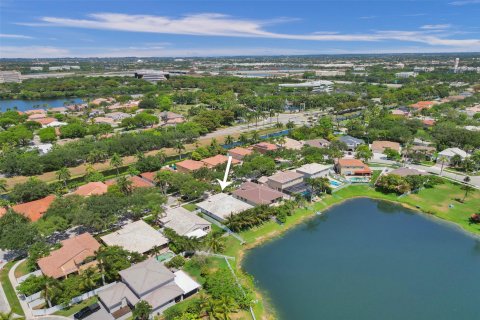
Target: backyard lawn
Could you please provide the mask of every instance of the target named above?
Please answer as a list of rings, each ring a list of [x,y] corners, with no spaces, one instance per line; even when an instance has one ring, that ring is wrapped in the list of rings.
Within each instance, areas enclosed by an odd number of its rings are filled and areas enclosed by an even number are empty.
[[[27,260],[26,260],[19,264],[19,265],[16,269],[14,273],[15,277],[18,278],[28,274],[30,271],[27,264]]]
[[[86,299],[80,303],[56,312],[53,314],[67,317],[71,316],[79,311],[85,307],[90,305],[98,301],[98,298],[96,296]]]

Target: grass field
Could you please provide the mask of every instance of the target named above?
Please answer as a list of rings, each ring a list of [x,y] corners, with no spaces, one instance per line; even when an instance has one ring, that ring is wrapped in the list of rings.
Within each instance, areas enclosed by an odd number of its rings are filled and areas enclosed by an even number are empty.
[[[0,272],[0,282],[2,286],[13,313],[18,315],[25,316],[22,308],[17,297],[14,289],[11,283],[8,278],[8,273],[9,271],[17,261],[8,262]]]
[[[30,271],[27,265],[27,260],[26,260],[21,263],[17,267],[14,273],[15,277],[18,278],[27,274],[31,272]]]
[[[95,296],[83,301],[80,303],[56,312],[53,314],[67,317],[71,316],[79,311],[83,308],[92,304],[98,301],[98,298]]]
[[[189,211],[193,212],[194,211],[195,211],[197,207],[196,206],[194,203],[189,203],[182,206],[182,207]]]

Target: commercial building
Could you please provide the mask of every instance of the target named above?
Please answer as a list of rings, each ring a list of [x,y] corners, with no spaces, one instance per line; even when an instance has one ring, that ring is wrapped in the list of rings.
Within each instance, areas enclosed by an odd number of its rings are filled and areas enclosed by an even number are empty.
[[[230,195],[224,193],[221,193],[210,196],[207,200],[197,203],[197,205],[201,212],[219,221],[224,221],[231,215],[237,214],[246,210],[253,208],[253,206],[243,201],[237,199]]]
[[[145,80],[152,83],[155,83],[159,81],[163,81],[167,80],[170,76],[168,72],[165,72],[157,70],[139,70],[134,73],[134,77],[137,78]]]
[[[163,236],[160,232],[149,225],[144,220],[140,220],[124,226],[119,230],[101,237],[102,241],[109,246],[119,246],[129,251],[143,254],[150,251],[155,247],[167,250],[168,239]]]
[[[21,81],[21,73],[17,71],[0,71],[0,83],[11,83],[9,82],[20,83]]]
[[[251,182],[245,182],[236,190],[231,193],[236,198],[245,202],[253,206],[262,205],[270,205],[282,201],[287,195],[283,193],[273,189],[269,188],[268,186]]]
[[[96,261],[84,263],[86,259],[94,256],[96,251],[100,248],[100,245],[90,233],[84,233],[83,234],[61,241],[61,248],[53,251],[47,256],[39,259],[37,263],[44,275],[56,279],[66,277],[70,274],[77,273],[90,267],[96,266]]]
[[[395,74],[395,76],[398,78],[404,79],[412,77],[414,77],[414,78],[418,76],[418,73],[414,72],[400,72]]]

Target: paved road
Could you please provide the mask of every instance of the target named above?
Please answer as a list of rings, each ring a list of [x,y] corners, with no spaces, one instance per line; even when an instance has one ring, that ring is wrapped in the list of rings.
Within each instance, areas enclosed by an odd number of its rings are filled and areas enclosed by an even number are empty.
[[[408,164],[407,167],[413,168],[418,170],[422,170],[427,172],[435,174],[440,175],[441,169],[441,165],[438,164],[433,166],[427,166],[415,164]],[[464,177],[465,179],[465,175],[457,173],[454,173],[443,170],[442,176],[447,177],[456,181],[464,183],[463,182]],[[480,176],[470,176],[470,184],[480,189]],[[395,161],[380,159],[374,159],[373,162],[377,163],[381,163],[389,165],[393,165],[397,163]]]

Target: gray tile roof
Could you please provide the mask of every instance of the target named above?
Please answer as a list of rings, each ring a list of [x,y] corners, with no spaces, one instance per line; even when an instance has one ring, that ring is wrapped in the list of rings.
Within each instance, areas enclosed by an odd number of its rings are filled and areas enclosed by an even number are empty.
[[[198,216],[194,213],[187,210],[181,207],[165,210],[165,217],[160,218],[160,222],[166,227],[172,229],[180,235],[184,235],[199,228],[202,229],[207,226],[211,225],[211,223],[204,219]]]
[[[134,290],[137,295],[142,295],[149,291],[159,287],[169,281],[173,280],[175,276],[172,272],[154,258],[151,258],[134,265],[129,268],[119,272],[123,280],[128,286]]]
[[[110,309],[121,303],[125,297],[132,305],[135,305],[139,300],[135,294],[122,282],[119,282],[114,285],[99,292],[98,295],[101,300],[105,305],[109,309]]]

